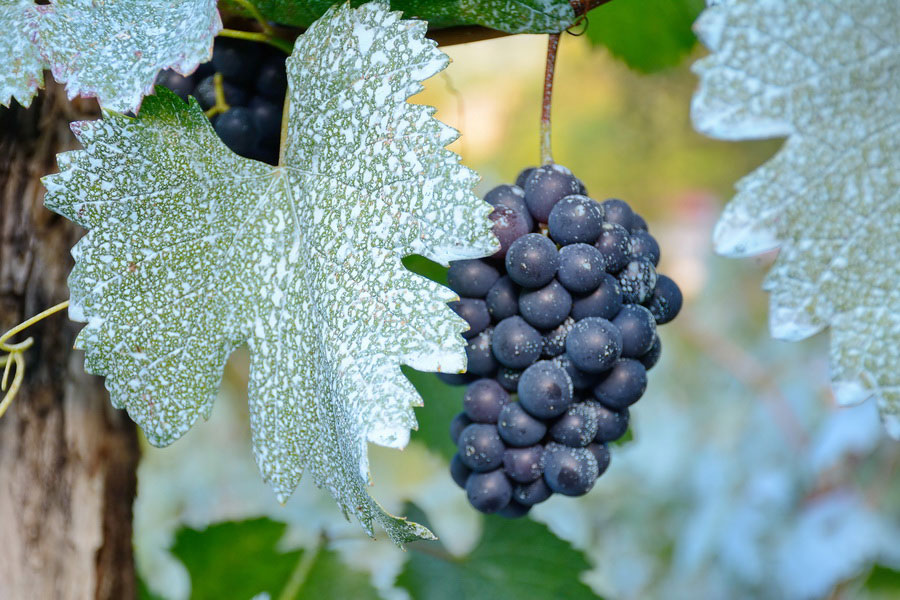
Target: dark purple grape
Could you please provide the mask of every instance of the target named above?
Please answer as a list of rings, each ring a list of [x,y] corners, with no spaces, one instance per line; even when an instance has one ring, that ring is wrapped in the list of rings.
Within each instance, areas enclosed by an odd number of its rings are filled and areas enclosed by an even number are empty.
[[[550,236],[557,244],[564,245],[579,243],[593,244],[598,238],[602,230],[604,213],[603,208],[598,202],[586,196],[580,195],[571,195],[563,198],[554,206],[550,213],[548,221],[548,231]]]
[[[567,336],[566,347],[566,354],[576,367],[590,373],[600,373],[611,368],[621,354],[622,346],[622,336],[618,329],[608,320],[597,317],[589,317],[577,322]]]
[[[473,423],[467,426],[460,434],[458,441],[459,453],[464,464],[475,472],[485,472],[500,467],[505,447],[500,439],[495,426],[486,424]]]
[[[604,261],[606,271],[610,273],[616,273],[626,266],[630,260],[629,247],[629,234],[628,230],[614,223],[604,223],[601,234],[595,243],[595,247],[600,251]]]
[[[258,133],[252,121],[252,116],[247,108],[240,107],[234,107],[219,116],[214,126],[215,131],[224,144],[237,154],[244,156],[249,156],[255,148],[259,140]]]
[[[510,446],[521,447],[537,444],[543,438],[547,431],[547,427],[544,423],[528,414],[518,402],[512,402],[505,405],[501,411],[497,423],[498,433],[503,441]]]
[[[519,310],[521,315],[529,324],[541,329],[549,329],[557,327],[566,319],[572,307],[572,298],[568,291],[556,280],[552,280],[549,284],[541,288],[533,290],[523,290],[519,298]]]
[[[542,350],[543,340],[540,333],[519,316],[512,316],[502,321],[495,327],[492,342],[492,348],[495,358],[504,366],[515,369],[521,369],[530,365],[538,359]]]
[[[565,341],[569,331],[575,322],[573,318],[567,318],[564,322],[554,329],[544,335],[544,339],[542,357],[551,358],[561,355],[565,352]]]
[[[507,275],[499,278],[489,290],[485,299],[488,311],[495,322],[498,322],[504,319],[518,314],[519,309],[518,304],[518,298],[519,292],[517,287]]]
[[[227,79],[243,85],[252,86],[259,72],[258,64],[260,53],[260,45],[254,42],[243,40],[218,37],[215,42],[212,59],[212,63],[216,71],[221,73]]]
[[[628,230],[632,229],[634,213],[627,203],[619,199],[607,199],[602,204],[605,211],[605,218],[607,222],[619,225]]]
[[[495,424],[502,409],[509,401],[509,395],[494,379],[479,379],[468,386],[463,399],[463,405],[465,413],[472,421],[478,423]]]
[[[655,318],[658,324],[664,324],[669,322],[675,318],[681,309],[683,301],[683,296],[677,284],[670,278],[664,275],[657,275],[656,285],[651,296],[646,301],[646,305]]]
[[[467,498],[472,506],[483,513],[494,513],[509,505],[512,493],[512,486],[500,468],[492,471],[483,473],[472,473],[468,478],[466,484]]]
[[[493,355],[492,347],[493,328],[487,328],[469,341],[466,348],[467,362],[467,372],[472,375],[483,377],[489,377],[497,370],[498,364]]]
[[[463,463],[459,454],[457,453],[452,457],[450,464],[450,473],[452,478],[457,485],[465,490],[467,480],[472,471]]]
[[[530,511],[530,506],[526,506],[519,503],[514,500],[511,500],[508,505],[496,513],[497,514],[505,518],[514,519],[523,517]]]
[[[578,496],[583,495],[591,489],[598,476],[599,471],[597,461],[592,452],[586,448],[572,448],[551,442],[546,445],[543,464],[544,474],[544,480],[552,491],[570,496]]]
[[[652,262],[644,258],[638,258],[630,261],[618,274],[618,279],[625,303],[633,303],[640,304],[647,300],[652,294],[657,283],[657,274]]]
[[[651,347],[645,354],[638,359],[647,370],[649,370],[656,365],[661,355],[662,347],[660,338],[657,333],[654,339],[653,345]]]
[[[282,108],[264,99],[256,97],[251,100],[249,106],[253,116],[255,126],[260,133],[260,138],[261,144],[277,148],[280,142],[281,132]]]
[[[550,428],[550,435],[554,441],[567,446],[576,447],[584,447],[592,442],[597,433],[598,425],[597,415],[592,407],[583,403],[577,403],[570,406],[567,410]]]
[[[265,60],[258,70],[255,85],[257,93],[263,97],[279,105],[283,103],[287,89],[287,84],[285,64],[285,58],[283,55],[273,54]]]
[[[448,373],[440,372],[436,374],[440,380],[447,385],[456,386],[466,385],[472,381],[472,377],[467,373]]]
[[[510,247],[505,259],[505,264],[509,277],[520,286],[528,288],[539,288],[549,283],[555,276],[558,266],[558,252],[555,245],[548,237],[535,233],[530,233],[516,240]]]
[[[453,301],[449,303],[450,308],[466,321],[469,325],[469,329],[461,334],[465,339],[471,339],[483,331],[490,323],[490,315],[484,300],[472,298],[462,298],[458,301]]]
[[[194,94],[202,108],[207,110],[216,104],[215,85],[215,77],[212,75],[200,81],[195,90]],[[241,107],[246,105],[249,100],[248,94],[241,88],[228,81],[223,80],[222,86],[225,102],[231,107]]]
[[[541,461],[543,453],[543,448],[540,444],[522,448],[508,448],[504,453],[503,463],[504,467],[504,471],[508,478],[517,483],[527,483],[535,480],[541,477],[542,472],[541,467]]]
[[[160,72],[156,79],[155,84],[165,86],[179,96],[182,100],[187,101],[188,96],[193,94],[195,86],[193,77],[189,76],[184,76],[170,69],[167,69]]]
[[[581,320],[590,317],[598,317],[609,320],[619,313],[623,304],[623,296],[618,280],[613,276],[604,272],[601,276],[600,283],[594,291],[588,295],[574,298],[570,315],[576,320]]]
[[[531,214],[538,222],[547,223],[552,208],[563,198],[570,195],[583,193],[584,189],[581,183],[568,168],[555,164],[549,164],[535,169],[528,177],[524,185],[525,199]]]
[[[622,410],[638,401],[646,389],[647,381],[646,370],[639,361],[627,358],[618,360],[605,378],[594,387],[594,396],[602,405],[615,410]]]
[[[549,419],[563,414],[571,403],[573,391],[572,383],[566,371],[559,365],[551,361],[539,361],[526,369],[520,378],[517,390],[519,398],[519,402],[526,411],[533,416],[540,419]]]
[[[525,506],[532,506],[548,499],[553,493],[542,477],[530,483],[524,484],[518,484],[514,486],[512,496],[513,500]]]
[[[622,351],[621,356],[627,358],[638,358],[647,353],[652,346],[656,335],[656,322],[650,311],[641,305],[633,304],[626,304],[612,321],[622,334]]]
[[[658,265],[660,258],[660,248],[655,238],[646,231],[638,230],[632,232],[629,238],[629,253],[631,257],[645,258],[651,261],[654,266]]]
[[[627,408],[620,410],[613,410],[597,402],[591,401],[585,403],[593,408],[597,419],[598,426],[594,441],[598,443],[603,443],[617,440],[625,434],[628,428],[629,422],[629,412]]]
[[[630,232],[641,231],[648,231],[648,226],[646,221],[638,213],[633,213],[632,222],[630,229]]]
[[[525,197],[524,190],[520,187],[503,184],[494,188],[485,195],[484,201],[493,206],[506,206],[511,209],[522,214],[526,220],[530,232],[533,228],[534,224],[525,202]]]
[[[458,445],[459,436],[465,428],[472,424],[472,421],[463,411],[454,417],[450,424],[450,435],[453,442]]]
[[[492,231],[500,243],[500,249],[491,258],[505,259],[510,247],[516,240],[529,233],[532,228],[530,215],[513,209],[504,205],[499,205],[488,215],[493,224]]]
[[[512,369],[505,367],[500,367],[497,374],[496,379],[501,386],[506,390],[510,392],[516,392],[519,379],[523,371],[522,370]]]
[[[484,298],[489,290],[499,278],[499,273],[494,267],[478,259],[452,261],[447,276],[447,286],[461,296],[473,298]]]
[[[605,274],[605,262],[603,256],[595,246],[583,243],[576,243],[562,247],[559,251],[559,264],[557,274],[557,278],[566,289],[575,294],[588,294],[596,290],[603,280]]]
[[[598,472],[597,477],[599,478],[607,469],[610,463],[610,454],[606,444],[593,443],[588,446],[588,450],[590,450],[597,462],[598,468]]]
[[[525,184],[528,178],[534,171],[537,167],[527,167],[521,171],[518,175],[516,179],[516,186],[524,190]]]
[[[599,381],[600,376],[596,374],[586,372],[581,370],[574,366],[568,356],[563,354],[554,358],[553,361],[562,367],[569,376],[575,390],[583,390],[592,389],[595,384]]]

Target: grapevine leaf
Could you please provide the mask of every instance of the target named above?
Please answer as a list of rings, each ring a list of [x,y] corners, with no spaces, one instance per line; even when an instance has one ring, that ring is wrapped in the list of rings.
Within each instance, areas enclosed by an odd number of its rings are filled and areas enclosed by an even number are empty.
[[[694,66],[701,80],[691,108],[696,129],[711,136],[728,140],[788,136],[785,146],[773,159],[737,184],[738,193],[726,209],[715,230],[716,251],[729,256],[746,256],[779,247],[779,257],[764,286],[771,292],[770,327],[775,337],[797,341],[832,326],[832,378],[836,399],[845,406],[876,396],[886,427],[893,437],[900,437],[900,293],[900,264],[895,258],[900,249],[900,49],[897,33],[900,28],[900,4],[893,0],[771,0],[764,2],[729,0],[706,10],[696,24],[698,35],[714,53]]]
[[[612,54],[623,61],[630,67],[641,72],[650,73],[674,66],[695,46],[696,38],[691,29],[692,24],[705,5],[704,0],[618,0],[600,6],[589,13],[589,24],[586,35],[591,44],[605,46]]]
[[[404,588],[417,600],[453,600],[461,598],[476,600],[519,600],[523,598],[565,598],[569,600],[596,600],[597,596],[578,578],[590,566],[583,554],[555,536],[543,525],[528,519],[513,521],[490,515],[485,520],[484,532],[478,546],[464,557],[417,551],[416,546],[411,546],[408,561],[397,581],[398,586]]]
[[[96,97],[103,108],[120,111],[137,110],[144,96],[152,93],[154,80],[161,69],[171,68],[183,74],[191,73],[199,63],[210,60],[213,39],[222,26],[215,0],[118,0],[114,2],[97,2],[93,0],[55,0],[47,5],[29,6],[27,26],[34,45],[24,49],[32,58],[28,68],[34,68],[33,55],[38,51],[58,82],[65,83],[69,98],[80,96]],[[18,61],[13,53],[13,65]]]
[[[4,32],[0,37],[0,56],[4,57],[0,65],[0,105],[9,106],[13,97],[23,106],[28,107],[36,93],[43,85],[43,61],[37,48],[30,39],[28,25],[33,19],[35,6],[31,0],[0,0],[0,26]]]
[[[403,11],[405,18],[418,18],[428,21],[430,27],[441,28],[464,25],[480,25],[509,33],[544,33],[559,32],[571,26],[575,19],[575,14],[568,0],[391,0],[391,9]],[[283,24],[305,27],[319,17],[331,6],[336,4],[335,0],[258,0],[254,3],[266,17]],[[229,0],[226,4],[230,10],[241,13],[246,11],[239,5]],[[359,5],[362,0],[353,0],[350,4]]]
[[[400,370],[401,363],[423,370],[461,371],[466,366],[462,332],[468,325],[445,305],[456,296],[449,290],[402,268],[401,257],[416,253],[440,263],[491,254],[497,248],[487,217],[491,209],[471,192],[478,177],[445,148],[457,133],[431,117],[435,109],[405,102],[422,88],[420,82],[443,69],[449,60],[425,36],[424,22],[402,20],[378,1],[356,9],[336,6],[299,38],[286,65],[290,89],[283,163],[279,168],[236,156],[221,143],[196,102],[186,105],[166,89],[146,99],[138,119],[108,112],[103,120],[72,124],[85,150],[59,155],[60,174],[45,177],[47,206],[91,230],[72,250],[77,263],[70,277],[70,318],[88,323],[77,339],[89,371],[104,376],[114,405],[126,408],[154,445],[170,444],[210,411],[227,357],[236,346],[247,342],[251,353],[249,398],[254,450],[263,475],[283,500],[294,490],[304,469],[371,533],[376,519],[397,543],[431,535],[425,528],[388,514],[368,494],[367,441],[398,448],[405,446],[420,398]]]

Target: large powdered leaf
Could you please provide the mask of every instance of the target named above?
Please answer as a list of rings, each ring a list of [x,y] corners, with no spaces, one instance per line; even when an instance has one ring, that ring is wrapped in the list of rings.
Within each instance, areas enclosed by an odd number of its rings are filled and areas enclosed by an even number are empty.
[[[457,134],[431,117],[433,108],[406,103],[426,79],[446,66],[448,60],[424,35],[424,22],[403,21],[379,2],[355,10],[346,5],[331,10],[299,39],[287,64],[290,105],[282,166],[274,167],[236,156],[221,143],[197,104],[186,105],[165,89],[147,99],[137,120],[110,112],[104,120],[72,125],[85,150],[59,155],[60,173],[46,178],[47,206],[91,230],[73,249],[77,264],[70,277],[72,319],[88,322],[78,339],[89,371],[104,375],[114,405],[126,408],[156,446],[172,442],[210,411],[225,360],[237,345],[247,342],[252,354],[249,393],[253,441],[260,470],[282,499],[294,490],[304,469],[333,494],[345,512],[356,514],[369,532],[375,518],[397,542],[429,535],[426,529],[387,514],[367,495],[367,441],[403,448],[415,423],[412,407],[422,402],[400,370],[401,362],[421,370],[462,371],[466,362],[461,332],[468,326],[444,304],[456,296],[450,291],[403,268],[401,258],[414,252],[439,262],[488,255],[497,247],[487,218],[490,208],[471,193],[477,177],[444,148]]]
[[[795,341],[832,326],[832,373],[836,398],[845,405],[876,396],[891,435],[900,438],[900,261],[900,44],[900,4],[894,0],[731,0],[706,9],[695,28],[713,54],[695,64],[702,82],[693,102],[693,119],[698,130],[723,140],[789,136],[783,148],[773,159],[737,184],[738,193],[726,209],[715,231],[716,250],[726,255],[745,256],[780,247],[779,257],[764,286],[771,292],[771,329],[774,336]]]
[[[9,106],[13,97],[23,106],[29,106],[33,97],[43,85],[43,63],[38,49],[31,41],[27,25],[34,17],[34,3],[30,0],[0,0],[0,27],[3,32],[0,36],[0,105]]]

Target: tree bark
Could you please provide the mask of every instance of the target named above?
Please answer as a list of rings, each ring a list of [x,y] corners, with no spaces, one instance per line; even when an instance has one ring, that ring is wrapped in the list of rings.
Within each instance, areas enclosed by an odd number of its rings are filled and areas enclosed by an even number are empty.
[[[71,349],[79,326],[60,313],[36,325],[12,341],[34,336],[35,343],[25,354],[27,365],[23,387],[0,423],[0,598],[7,600],[80,599],[126,599],[136,597],[132,544],[132,504],[136,488],[136,468],[139,453],[135,427],[125,414],[111,408],[100,378],[84,374],[82,354]],[[78,146],[67,125],[72,119],[97,117],[93,103],[69,104],[61,88],[50,82],[28,110],[15,106],[0,110],[0,330],[5,330],[34,314],[68,298],[66,278],[73,264],[69,250],[84,231],[44,208],[40,177],[56,170],[55,153]]]

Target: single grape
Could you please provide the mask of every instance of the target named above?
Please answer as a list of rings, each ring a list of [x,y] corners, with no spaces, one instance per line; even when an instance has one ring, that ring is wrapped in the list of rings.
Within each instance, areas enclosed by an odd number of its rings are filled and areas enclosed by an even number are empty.
[[[596,290],[603,280],[605,274],[605,263],[602,253],[594,246],[583,243],[575,243],[562,247],[559,251],[559,264],[557,274],[557,278],[566,289],[575,294],[588,294]]]
[[[602,405],[615,410],[622,410],[638,401],[646,389],[647,383],[646,370],[638,360],[624,358],[617,361],[606,377],[594,387],[594,396]]]
[[[499,273],[494,267],[478,259],[472,259],[451,262],[447,275],[447,286],[461,296],[473,298],[484,298],[489,290],[499,278]]]
[[[465,413],[473,422],[491,424],[495,424],[502,409],[509,401],[509,395],[494,379],[479,379],[468,386],[463,399],[463,405]]]
[[[641,303],[648,299],[653,292],[657,282],[657,274],[654,266],[647,258],[632,259],[618,275],[618,279],[625,303]]]
[[[520,186],[503,184],[496,187],[489,191],[484,197],[484,201],[496,207],[502,205],[522,214],[526,219],[529,232],[533,229],[534,224],[526,204],[524,191]]]
[[[548,499],[553,493],[542,477],[530,483],[514,485],[512,496],[513,500],[525,506],[532,506]]]
[[[646,221],[638,213],[633,213],[632,222],[630,229],[630,232],[641,231],[648,231],[648,226]]]
[[[495,326],[492,342],[492,348],[495,358],[504,366],[515,369],[525,368],[538,359],[542,350],[543,340],[540,333],[519,316],[512,316],[502,321]]]
[[[564,197],[575,194],[582,194],[584,190],[583,185],[572,173],[569,169],[557,164],[549,164],[535,169],[528,177],[524,185],[525,199],[530,212],[535,219],[542,223],[547,223],[551,210]]]
[[[493,328],[487,328],[469,341],[466,348],[467,362],[467,372],[472,375],[483,377],[489,377],[497,370],[498,364],[493,355],[491,345],[493,334]]]
[[[489,313],[484,300],[472,298],[462,298],[458,301],[453,301],[449,303],[450,308],[466,321],[470,328],[460,334],[466,339],[471,339],[483,331],[491,322]]]
[[[569,331],[575,322],[573,318],[567,318],[564,322],[554,329],[544,335],[543,344],[542,357],[551,358],[561,355],[565,352],[565,342]]]
[[[542,474],[541,465],[543,450],[542,445],[533,445],[533,446],[522,448],[509,448],[505,450],[503,459],[504,471],[507,477],[513,481],[519,483],[527,483],[540,478]]]
[[[205,110],[207,110],[216,104],[215,85],[215,81],[214,74],[200,81],[194,92],[196,98],[201,107]],[[249,100],[247,93],[241,88],[228,81],[223,80],[222,87],[225,101],[231,107],[238,107],[245,106]]]
[[[519,309],[518,304],[518,288],[507,275],[499,278],[489,290],[485,300],[489,313],[494,321],[498,322],[504,319],[518,314]]]
[[[440,372],[436,375],[442,382],[448,385],[455,386],[467,385],[473,378],[467,373],[448,373]]]
[[[622,335],[622,357],[629,358],[637,358],[647,353],[653,345],[656,334],[656,322],[650,311],[641,305],[633,304],[626,304],[612,322],[620,331]]]
[[[261,143],[277,149],[279,144],[281,133],[282,107],[262,98],[256,97],[250,101],[249,106],[253,116],[254,122],[260,134]]]
[[[614,223],[604,223],[601,234],[595,243],[603,258],[606,271],[610,273],[616,273],[626,266],[630,260],[629,247],[629,234],[628,230]]]
[[[546,445],[543,464],[544,474],[544,480],[552,491],[570,496],[578,496],[583,495],[591,489],[598,476],[599,471],[597,461],[592,452],[586,448],[572,448],[551,442]]]
[[[557,248],[549,238],[537,233],[533,233],[522,236],[511,244],[505,258],[505,264],[509,277],[520,286],[528,288],[539,288],[549,283],[555,276],[559,261]]]
[[[604,406],[597,402],[588,400],[586,404],[593,408],[596,416],[598,427],[594,438],[594,442],[601,443],[615,441],[622,437],[627,431],[629,423],[629,412],[627,408],[620,410],[614,410]]]
[[[510,247],[516,240],[529,233],[532,228],[530,215],[513,209],[504,205],[496,205],[489,217],[493,224],[492,231],[500,243],[500,249],[491,258],[505,259]]]
[[[483,513],[494,513],[509,505],[512,493],[512,486],[500,468],[492,471],[483,473],[472,473],[468,478],[466,484],[467,498],[472,506]]]
[[[598,472],[597,476],[599,479],[607,469],[610,463],[610,454],[606,444],[593,443],[588,446],[588,450],[590,450],[597,462],[598,468]]]
[[[450,426],[450,435],[453,442],[458,445],[459,436],[465,428],[472,424],[472,420],[463,412],[459,412],[451,421]]]
[[[452,478],[457,485],[465,490],[467,480],[472,471],[463,463],[459,454],[457,453],[452,457],[450,464],[450,473]]]
[[[523,505],[512,499],[507,506],[495,513],[505,518],[514,519],[523,517],[530,511],[530,506]]]
[[[258,64],[260,52],[260,45],[254,42],[236,39],[217,37],[215,43],[212,59],[212,63],[216,71],[221,73],[227,79],[243,85],[253,85],[259,71]]]
[[[662,348],[660,336],[657,334],[654,339],[653,345],[651,347],[647,352],[638,359],[647,370],[649,370],[656,365],[661,355]]]
[[[610,369],[620,356],[622,348],[622,336],[618,329],[608,320],[597,317],[589,317],[577,322],[567,336],[566,347],[566,354],[576,367],[590,373],[599,373]]]
[[[651,261],[654,266],[658,265],[660,258],[660,249],[658,244],[654,237],[647,232],[642,230],[634,230],[629,237],[629,255],[632,257],[645,258]]]
[[[664,324],[669,322],[675,318],[681,309],[683,301],[683,296],[677,284],[670,278],[664,275],[657,275],[656,285],[651,295],[646,301],[646,305],[655,318],[658,324]]]
[[[547,431],[546,425],[526,412],[518,402],[510,402],[503,407],[498,417],[497,424],[498,434],[507,445],[518,447],[530,446],[536,444],[543,438]]]
[[[574,298],[570,315],[576,320],[580,320],[590,317],[598,317],[609,320],[619,313],[623,304],[623,298],[621,288],[617,279],[608,273],[602,273],[599,284],[593,292],[587,295]]]
[[[589,197],[580,195],[571,195],[563,198],[552,208],[548,220],[548,231],[550,236],[557,244],[564,245],[579,243],[594,244],[602,231],[604,211],[601,205]]]
[[[492,470],[500,466],[505,448],[494,425],[474,423],[467,426],[460,434],[458,440],[459,453],[464,464],[475,472],[484,472]]]
[[[543,329],[550,329],[558,326],[567,318],[572,306],[572,297],[558,281],[552,280],[548,285],[535,290],[524,290],[519,296],[519,312],[527,322],[535,327]]]
[[[520,188],[524,191],[524,187],[527,180],[530,175],[535,171],[536,167],[527,167],[520,172],[517,176],[515,185]]]
[[[553,440],[564,445],[574,447],[584,447],[593,441],[598,429],[598,419],[593,408],[585,403],[577,403],[570,406],[567,410],[550,428],[550,434]]]
[[[188,96],[194,92],[195,85],[194,80],[191,76],[184,76],[170,69],[159,72],[155,84],[165,86],[179,96],[182,100],[187,101]]]
[[[505,367],[500,367],[496,376],[496,379],[501,386],[506,390],[510,392],[516,392],[519,379],[523,371],[522,370],[512,369]]]
[[[632,228],[634,213],[627,203],[619,199],[607,199],[602,203],[605,213],[605,218],[607,222],[619,225],[628,230]]]
[[[599,381],[600,376],[596,374],[586,372],[579,369],[574,365],[566,354],[563,354],[554,358],[553,361],[563,368],[569,376],[575,390],[583,390],[592,389],[595,384]]]
[[[551,361],[538,361],[526,369],[520,378],[517,390],[519,398],[519,402],[528,413],[539,419],[549,419],[563,414],[572,402],[573,389],[571,380],[565,370],[559,365]]]
[[[256,78],[255,86],[258,94],[277,104],[282,104],[284,100],[287,89],[287,84],[285,64],[285,59],[284,55],[274,54],[267,58],[259,68]]]
[[[239,106],[232,108],[219,116],[214,126],[215,131],[224,144],[237,154],[247,156],[254,150],[259,140],[257,131],[253,123],[252,115],[248,109]]]

